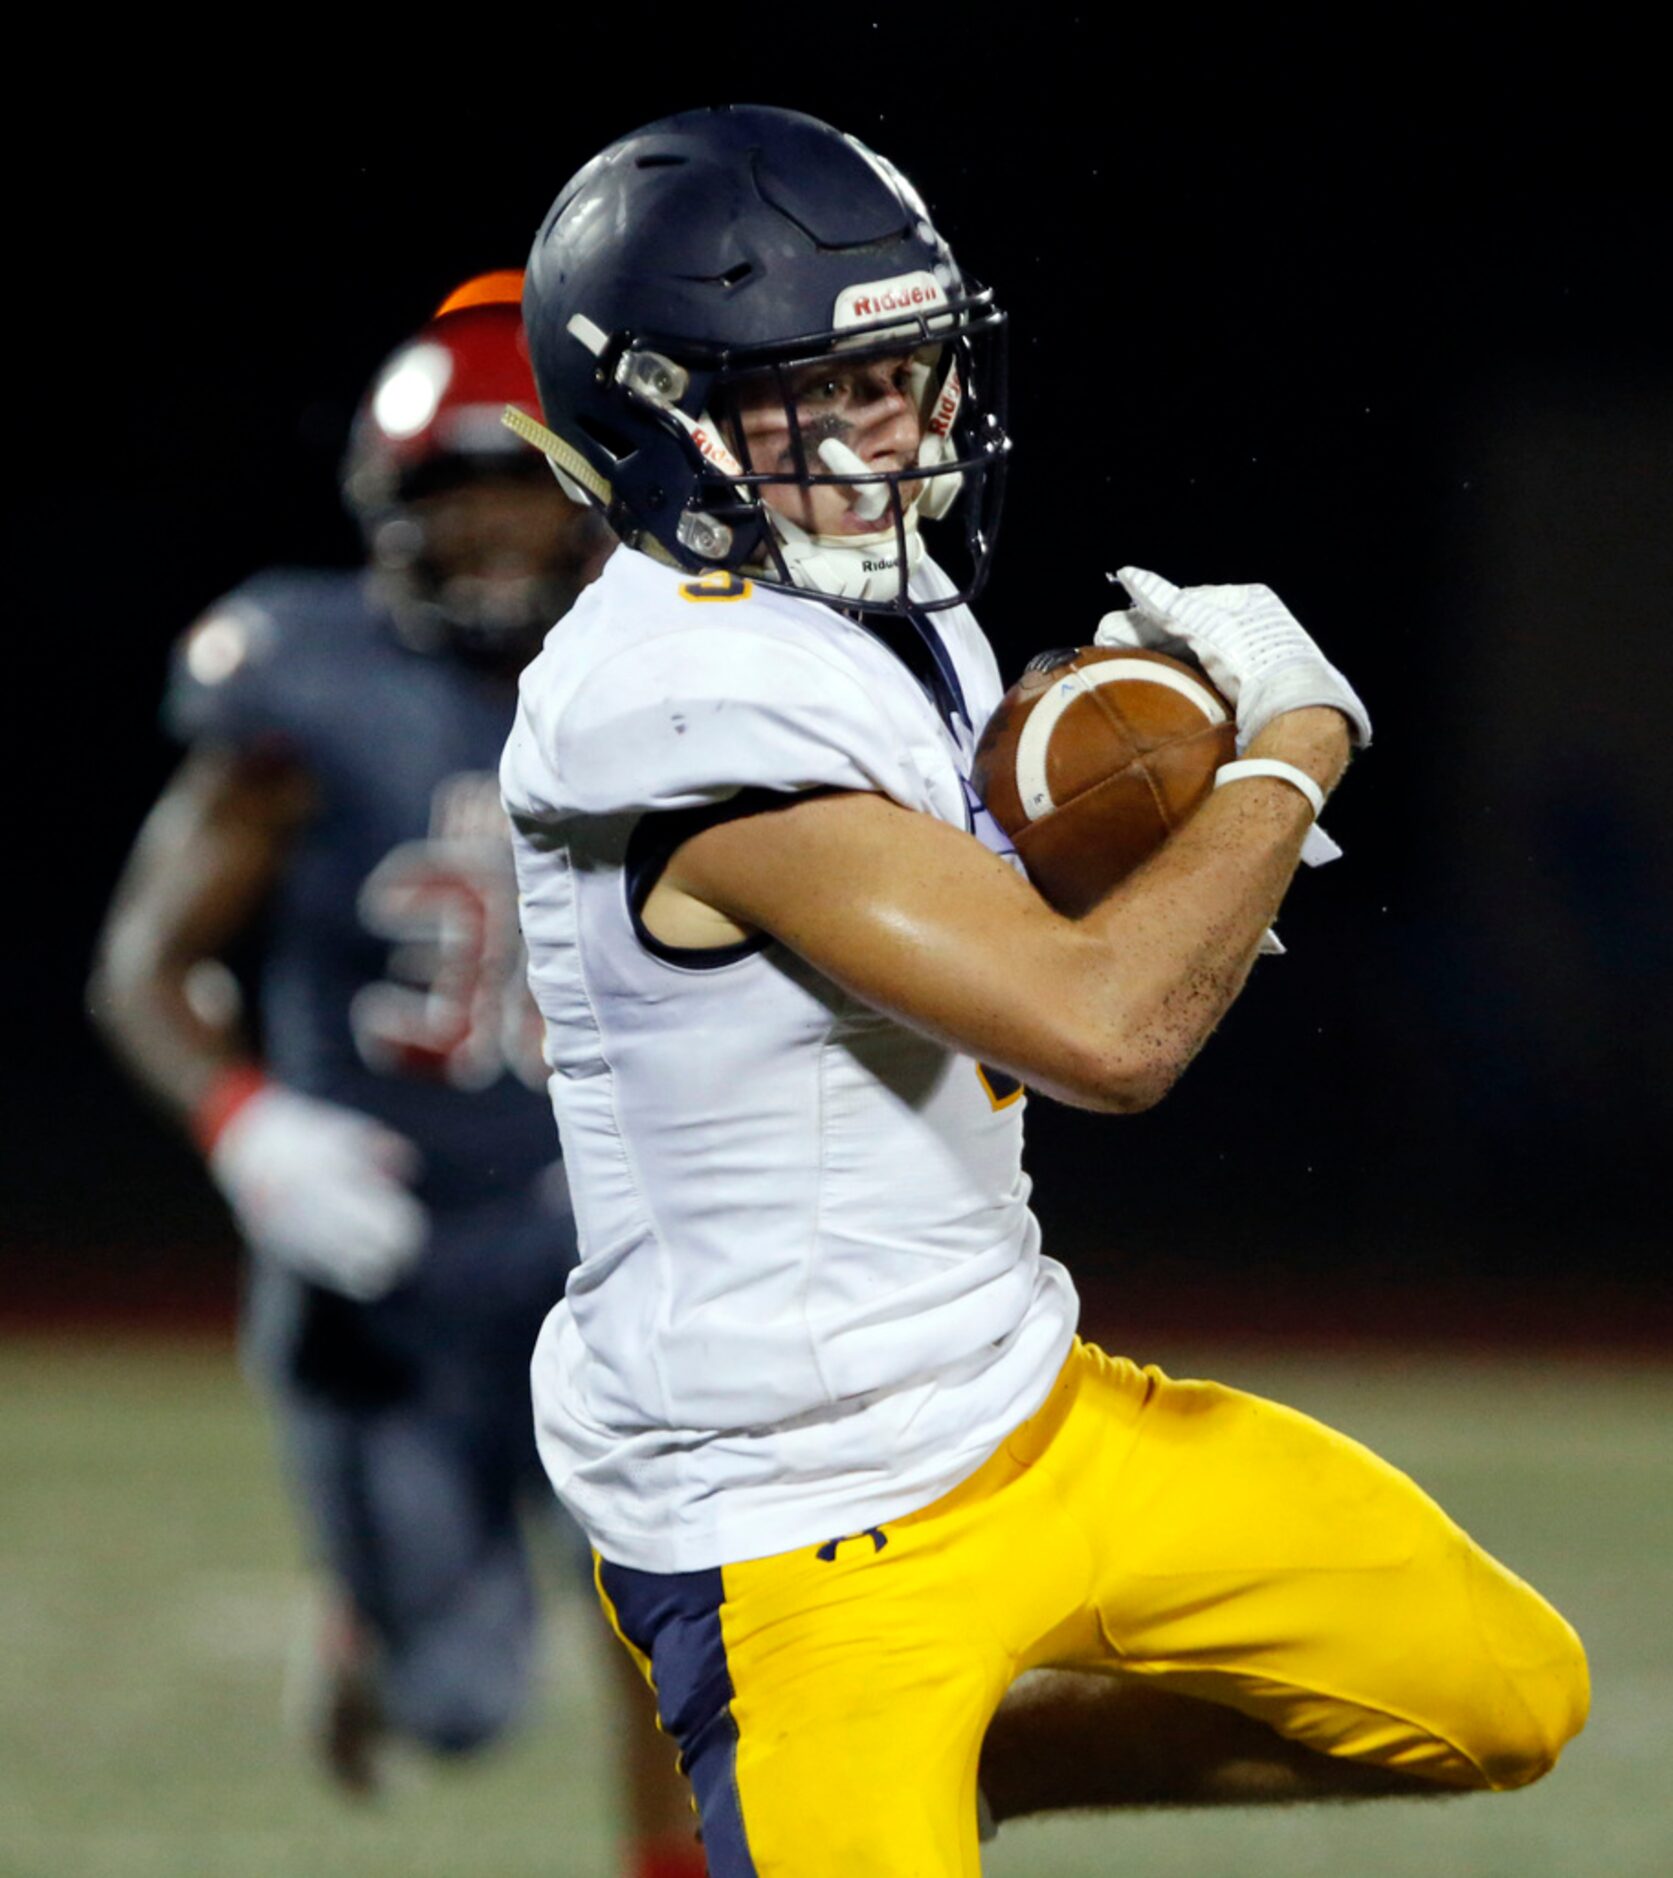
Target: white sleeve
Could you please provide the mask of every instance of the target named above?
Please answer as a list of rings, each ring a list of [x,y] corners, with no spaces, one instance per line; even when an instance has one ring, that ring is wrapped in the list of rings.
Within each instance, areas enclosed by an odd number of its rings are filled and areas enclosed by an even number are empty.
[[[545,758],[553,771],[560,813],[605,815],[694,807],[754,787],[789,793],[830,788],[883,793],[911,808],[924,808],[923,784],[884,705],[867,692],[858,675],[840,659],[769,634],[734,627],[704,626],[659,636],[615,655],[589,674],[559,714]]]

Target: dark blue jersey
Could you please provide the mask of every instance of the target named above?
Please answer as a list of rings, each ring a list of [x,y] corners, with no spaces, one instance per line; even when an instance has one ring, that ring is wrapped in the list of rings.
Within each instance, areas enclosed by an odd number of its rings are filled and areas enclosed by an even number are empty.
[[[513,683],[449,655],[405,646],[360,574],[285,570],[260,574],[211,609],[178,647],[164,714],[174,736],[283,757],[313,780],[318,809],[299,834],[275,893],[259,975],[265,1058],[272,1073],[292,1087],[375,1116],[414,1140],[425,1158],[419,1195],[434,1207],[459,1207],[525,1190],[557,1155],[556,1131],[544,1092],[539,1023],[526,989],[509,842],[497,787],[497,762],[516,707]]]

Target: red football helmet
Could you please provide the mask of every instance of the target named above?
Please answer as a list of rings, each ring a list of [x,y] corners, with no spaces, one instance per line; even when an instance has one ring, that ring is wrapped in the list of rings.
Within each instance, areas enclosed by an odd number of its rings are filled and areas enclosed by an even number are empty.
[[[354,421],[343,473],[344,500],[360,523],[380,590],[405,638],[424,648],[444,645],[497,658],[527,652],[529,639],[558,619],[597,568],[608,541],[596,518],[564,497],[543,460],[503,426],[500,416],[509,403],[538,418],[540,410],[521,319],[522,273],[507,270],[477,276],[448,296],[423,328],[388,358],[375,377]]]
[[[439,464],[468,466],[498,459],[508,466],[528,460],[530,452],[499,420],[506,404],[516,404],[538,419],[540,412],[521,317],[522,272],[503,269],[475,277],[446,297],[428,324],[384,361],[355,416],[344,473],[344,492],[349,505],[364,521],[408,498]]]

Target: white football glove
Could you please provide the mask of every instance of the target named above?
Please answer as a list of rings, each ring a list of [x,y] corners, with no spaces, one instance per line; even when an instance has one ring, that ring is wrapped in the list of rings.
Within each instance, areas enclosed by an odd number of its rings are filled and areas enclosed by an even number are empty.
[[[1117,578],[1133,598],[1133,608],[1106,615],[1095,632],[1095,645],[1133,647],[1196,660],[1237,711],[1237,745],[1241,751],[1272,719],[1289,710],[1328,705],[1347,717],[1359,747],[1370,744],[1371,722],[1357,694],[1271,589],[1261,584],[1204,586],[1181,589],[1155,573],[1131,566],[1120,569]]]
[[[353,1110],[267,1082],[237,1108],[216,1137],[207,1157],[209,1169],[252,1249],[317,1284],[362,1301],[381,1297],[400,1280],[422,1252],[428,1231],[427,1211],[404,1184],[417,1175],[420,1156],[409,1139]]]

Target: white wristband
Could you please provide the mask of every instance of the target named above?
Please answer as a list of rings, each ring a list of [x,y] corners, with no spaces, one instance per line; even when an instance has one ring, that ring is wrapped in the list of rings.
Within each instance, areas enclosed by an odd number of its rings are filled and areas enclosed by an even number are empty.
[[[1317,782],[1300,768],[1277,759],[1249,758],[1232,761],[1221,766],[1215,776],[1215,789],[1230,782],[1259,777],[1281,780],[1296,788],[1309,802],[1315,819],[1324,808],[1324,794]]]

